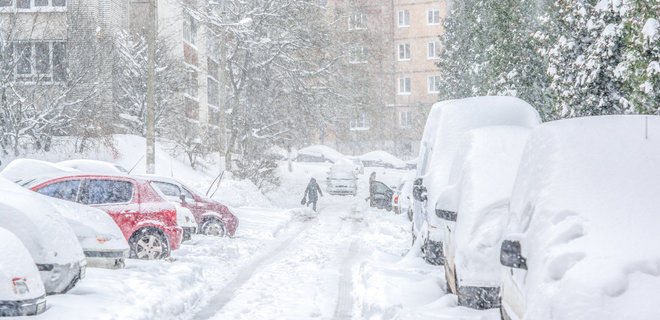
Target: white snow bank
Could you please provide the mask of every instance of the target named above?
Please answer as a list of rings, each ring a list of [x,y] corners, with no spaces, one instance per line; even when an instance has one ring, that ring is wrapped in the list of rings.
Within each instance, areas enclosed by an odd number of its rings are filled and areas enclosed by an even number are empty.
[[[452,234],[455,251],[455,265],[460,286],[499,286],[500,281],[499,262],[499,252],[501,235],[508,216],[508,203],[513,187],[522,153],[530,133],[530,128],[495,126],[471,130],[466,134],[455,162],[455,170],[452,174],[456,180],[458,193],[457,220]]]
[[[385,151],[381,150],[376,150],[364,154],[359,157],[360,160],[367,164],[367,166],[386,166],[388,165],[394,168],[406,168],[406,163],[395,156]]]
[[[507,233],[520,234],[523,252],[529,269],[523,288],[527,303],[526,319],[571,319],[660,319],[660,310],[657,306],[657,295],[660,284],[660,209],[657,202],[660,189],[660,116],[605,116],[573,119],[546,123],[534,130],[523,156],[511,200],[511,215]]]
[[[332,148],[328,146],[322,145],[314,145],[310,146],[300,149],[297,153],[298,157],[303,156],[309,156],[309,157],[325,159],[333,163],[344,157],[344,155]]]

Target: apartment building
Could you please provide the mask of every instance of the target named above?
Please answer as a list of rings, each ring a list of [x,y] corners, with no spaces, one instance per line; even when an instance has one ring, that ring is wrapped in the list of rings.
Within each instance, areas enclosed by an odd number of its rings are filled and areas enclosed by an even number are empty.
[[[189,119],[197,121],[201,124],[209,124],[214,127],[220,127],[222,120],[220,106],[220,63],[219,38],[204,24],[199,21],[192,12],[186,8],[196,6],[195,1],[165,0],[159,0],[157,13],[158,37],[169,43],[170,55],[181,61],[187,69],[186,90],[182,92],[183,110]],[[144,0],[131,0],[130,9],[130,30],[135,33],[146,35],[146,19],[148,11],[148,2]]]
[[[438,96],[437,83],[441,74],[435,63],[440,53],[439,35],[443,32],[442,19],[446,16],[448,8],[448,0],[356,0],[352,1],[337,0],[328,2],[328,7],[332,9],[336,18],[344,19],[346,27],[345,33],[355,37],[350,41],[354,44],[348,63],[354,65],[355,72],[363,72],[360,76],[373,79],[368,86],[374,91],[369,93],[368,106],[350,113],[347,125],[338,125],[331,137],[323,142],[331,144],[342,152],[356,154],[375,149],[384,149],[403,158],[411,158],[417,154],[420,140],[428,112]]]

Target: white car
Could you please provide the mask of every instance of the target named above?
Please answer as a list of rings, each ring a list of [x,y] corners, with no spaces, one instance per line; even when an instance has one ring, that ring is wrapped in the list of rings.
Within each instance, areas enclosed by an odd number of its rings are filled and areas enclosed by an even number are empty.
[[[91,172],[107,174],[126,174],[129,172],[124,168],[117,164],[109,162],[97,160],[83,159],[74,159],[58,162],[56,165],[63,167],[86,172]]]
[[[370,167],[379,167],[392,168],[403,169],[406,167],[406,163],[395,156],[385,151],[381,150],[376,150],[363,154],[358,158],[363,162],[365,166]]]
[[[357,192],[357,178],[352,163],[339,162],[331,166],[327,179],[327,193],[333,195],[350,195],[355,196]]]
[[[39,197],[44,201],[48,201],[56,208],[56,212],[62,216],[72,228],[82,247],[87,260],[87,267],[106,268],[123,268],[129,252],[129,247],[122,232],[110,215],[99,209],[69,201],[62,200],[52,197],[61,190],[45,187],[39,192],[50,197]],[[20,159],[12,161],[0,174],[4,177],[9,178],[22,185],[30,185],[35,176],[30,175],[33,166],[39,168],[38,172],[58,172],[72,170],[76,169],[69,169],[64,166],[44,161],[28,159]],[[12,188],[18,191],[23,189],[18,185],[3,184],[1,188]]]
[[[58,213],[58,209],[43,196],[17,186],[12,182],[0,177],[0,192],[2,196],[0,200],[0,226],[13,232],[23,243],[30,253],[39,271],[47,293],[51,294],[64,293],[72,289],[85,274],[86,260],[81,246],[74,232],[65,219]]]
[[[425,260],[432,264],[443,264],[442,239],[444,235],[445,224],[436,213],[436,209],[443,210],[444,203],[440,200],[450,187],[449,178],[455,156],[462,138],[467,131],[480,127],[493,126],[518,126],[532,128],[540,123],[540,118],[538,113],[531,105],[517,98],[509,97],[489,96],[491,97],[477,97],[439,102],[433,106],[426,123],[420,147],[416,176],[413,183],[413,238],[423,242],[421,247]]]
[[[510,204],[509,217],[501,245],[500,261],[504,266],[502,270],[501,311],[504,319],[572,319],[591,320],[614,319],[660,319],[658,300],[660,284],[660,210],[658,203],[660,185],[660,116],[602,116],[570,119],[545,123],[533,131],[522,157]]]
[[[177,215],[177,223],[183,230],[183,241],[191,240],[192,234],[196,234],[198,230],[198,225],[195,218],[190,209],[185,207],[178,201],[171,199],[167,199],[176,207]],[[162,195],[165,199],[169,198],[163,194]]]
[[[364,166],[361,160],[356,158],[350,158],[349,161],[354,165],[356,176],[362,174],[364,174]]]
[[[0,259],[0,317],[11,316],[25,316],[41,314],[46,310],[46,302],[44,285],[38,270],[30,254],[21,241],[12,233],[8,230],[0,227]]]
[[[344,158],[344,155],[332,148],[328,146],[322,145],[313,145],[301,149],[297,151],[296,161],[301,162],[327,162],[334,163]]]
[[[521,156],[530,132],[529,128],[506,126],[493,126],[480,128],[469,131],[462,140],[450,177],[450,184],[454,186],[452,194],[457,198],[447,201],[453,204],[451,209],[438,212],[440,217],[446,221],[446,233],[443,241],[444,265],[448,291],[458,295],[458,304],[477,309],[499,308],[500,273],[499,268],[499,254],[502,231],[507,220],[509,198],[512,190]]]

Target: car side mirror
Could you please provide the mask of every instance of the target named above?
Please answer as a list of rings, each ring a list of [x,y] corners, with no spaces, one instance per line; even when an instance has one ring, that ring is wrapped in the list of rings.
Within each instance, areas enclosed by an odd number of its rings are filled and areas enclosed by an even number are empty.
[[[456,212],[447,210],[439,209],[436,208],[435,210],[436,216],[437,216],[442,219],[449,221],[455,222],[457,219],[457,214]]]
[[[527,270],[526,258],[522,257],[521,249],[521,245],[519,241],[505,240],[502,243],[501,248],[500,261],[503,266],[514,268]]]

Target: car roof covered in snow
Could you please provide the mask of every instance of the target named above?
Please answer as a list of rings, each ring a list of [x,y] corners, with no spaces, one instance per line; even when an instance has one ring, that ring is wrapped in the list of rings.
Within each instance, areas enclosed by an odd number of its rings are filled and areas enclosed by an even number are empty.
[[[453,235],[456,249],[455,264],[460,270],[462,278],[474,281],[498,283],[499,277],[499,242],[501,234],[508,217],[508,203],[516,176],[518,167],[523,150],[531,132],[529,128],[513,126],[493,126],[470,130],[464,137],[456,157],[450,180],[457,186],[457,220]]]
[[[364,154],[358,158],[362,161],[367,161],[380,162],[385,164],[389,164],[396,168],[402,168],[406,166],[405,162],[393,155],[385,151],[381,150],[372,151]]]
[[[28,177],[40,176],[54,174],[64,174],[78,171],[76,170],[65,166],[61,166],[55,163],[41,160],[20,158],[22,159],[16,159],[9,163],[0,173],[4,177],[12,181],[23,181]]]
[[[63,217],[57,213],[57,209],[49,202],[47,197],[23,188],[4,178],[0,177],[0,219],[0,226],[10,230],[19,238],[30,252],[36,263],[52,263],[61,264],[76,263],[84,259],[82,249],[74,232]]]
[[[527,286],[535,288],[533,293],[528,291],[529,318],[539,318],[551,311],[556,318],[605,319],[651,319],[660,317],[660,311],[657,307],[657,289],[660,285],[660,208],[658,200],[660,187],[660,116],[602,116],[556,121],[541,125],[533,131],[523,155],[511,199],[508,233],[519,234],[523,242],[523,254],[527,256],[528,265]]]
[[[427,121],[420,149],[420,158],[417,168],[418,172],[417,177],[424,177],[424,185],[428,187],[429,203],[435,206],[438,198],[443,191],[449,184],[449,178],[455,154],[459,147],[461,139],[466,132],[476,128],[490,126],[517,126],[532,128],[539,124],[541,120],[537,111],[525,101],[514,97],[494,96],[487,96],[445,101],[438,103],[434,105]],[[426,150],[429,150],[428,157],[425,157]]]
[[[312,156],[316,157],[320,157],[322,156],[332,162],[335,162],[344,157],[344,155],[332,148],[328,146],[322,145],[312,145],[298,150],[297,154],[303,154]]]
[[[76,170],[88,172],[94,172],[110,174],[124,174],[129,173],[124,168],[116,164],[109,162],[99,160],[83,159],[74,159],[70,160],[62,161],[57,163],[58,166],[69,168]]]

